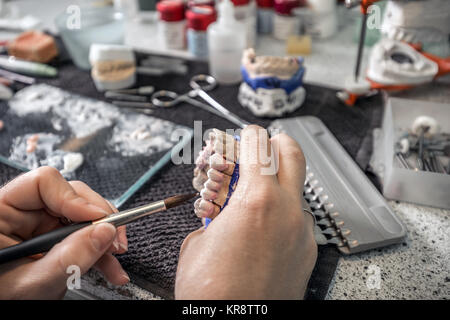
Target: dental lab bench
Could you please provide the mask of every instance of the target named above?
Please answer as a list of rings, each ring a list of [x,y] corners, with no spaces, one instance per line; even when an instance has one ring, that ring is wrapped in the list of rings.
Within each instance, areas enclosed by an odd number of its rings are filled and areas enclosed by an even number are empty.
[[[441,209],[397,201],[387,201],[392,209],[408,230],[402,243],[351,255],[341,255],[325,299],[450,299],[450,210]],[[313,41],[311,54],[304,57],[307,70],[304,79],[305,83],[318,85],[335,89],[342,89],[342,79],[353,72],[357,46],[354,40],[355,24],[359,10],[339,10],[339,32],[329,39]],[[97,273],[93,272],[82,279],[82,285],[85,292],[82,297],[69,291],[66,298],[71,299],[90,298],[111,299],[160,299],[157,293],[146,290],[133,283],[117,288],[107,284]],[[165,50],[154,45],[156,40],[150,35],[156,35],[154,23],[142,23],[136,20],[126,22],[125,43],[140,52],[152,54],[165,54],[190,59],[189,53],[179,50]],[[60,0],[56,1],[46,0],[37,1],[29,0],[14,1],[23,13],[33,14],[42,21],[45,29],[55,33],[54,17],[72,3],[70,0]],[[434,83],[418,87],[413,90],[397,93],[389,93],[388,96],[424,101],[429,101],[450,104],[450,75]],[[260,54],[275,55],[285,55],[285,44],[264,36],[259,38],[256,48]],[[368,285],[374,271],[380,273],[381,281],[379,289]],[[367,46],[362,59],[361,71],[365,68],[370,50]],[[14,36],[12,32],[0,31],[0,39]]]

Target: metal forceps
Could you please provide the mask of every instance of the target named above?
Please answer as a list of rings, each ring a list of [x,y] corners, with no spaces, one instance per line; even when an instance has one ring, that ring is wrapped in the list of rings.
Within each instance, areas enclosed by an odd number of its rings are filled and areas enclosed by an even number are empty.
[[[190,83],[192,90],[182,95],[180,95],[174,92],[165,90],[158,91],[153,94],[151,98],[152,104],[158,107],[172,107],[181,102],[185,102],[209,112],[213,113],[221,117],[226,119],[244,129],[249,123],[230,112],[230,111],[221,105],[205,92],[215,88],[218,82],[210,75],[199,74],[192,77]],[[193,98],[199,96],[210,104],[205,104]]]

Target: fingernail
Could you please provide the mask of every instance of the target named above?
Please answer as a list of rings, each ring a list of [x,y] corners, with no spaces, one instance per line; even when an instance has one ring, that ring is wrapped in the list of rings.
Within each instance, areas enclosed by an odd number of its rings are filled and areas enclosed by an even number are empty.
[[[117,241],[113,241],[113,245],[116,251],[119,250],[119,243]]]
[[[102,208],[93,204],[88,204],[87,206],[91,209],[95,211],[103,214],[103,216],[106,216],[112,213],[110,212],[109,212]]]
[[[119,244],[119,245],[123,250],[128,251],[128,246],[126,244],[120,243]]]
[[[90,235],[93,246],[99,251],[103,251],[107,249],[111,244],[116,234],[116,229],[112,224],[108,223],[100,223],[96,225],[95,225]]]
[[[123,276],[126,280],[127,278],[127,282],[130,282],[130,278],[129,277],[125,271],[122,271],[122,278]]]

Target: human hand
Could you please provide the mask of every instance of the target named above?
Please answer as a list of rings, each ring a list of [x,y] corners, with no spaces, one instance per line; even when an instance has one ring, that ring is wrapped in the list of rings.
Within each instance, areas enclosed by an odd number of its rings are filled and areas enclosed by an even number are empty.
[[[125,225],[116,229],[113,225],[105,223],[86,227],[72,234],[56,245],[46,254],[29,257],[6,263],[0,265],[0,299],[49,299],[62,298],[66,292],[68,276],[67,268],[72,265],[78,266],[82,274],[86,273],[92,266],[104,274],[108,281],[116,285],[122,285],[130,280],[113,253],[124,253],[127,249],[127,242]],[[113,206],[85,184],[79,181],[67,182],[56,169],[49,167],[42,167],[17,177],[0,190],[0,248],[7,247],[47,232],[62,226],[62,219],[66,218],[76,222],[98,219],[117,211]]]
[[[314,223],[311,215],[302,211],[302,196],[305,177],[305,159],[299,145],[291,138],[284,134],[280,134],[270,139],[266,131],[258,126],[249,126],[241,133],[239,171],[240,175],[237,187],[224,210],[211,222],[206,230],[202,228],[189,234],[181,247],[175,287],[175,298],[180,299],[299,299],[303,297],[309,279],[317,257],[317,246],[314,238],[313,227]],[[262,150],[270,150],[278,160],[278,171],[271,174],[261,174],[271,164],[261,156]]]

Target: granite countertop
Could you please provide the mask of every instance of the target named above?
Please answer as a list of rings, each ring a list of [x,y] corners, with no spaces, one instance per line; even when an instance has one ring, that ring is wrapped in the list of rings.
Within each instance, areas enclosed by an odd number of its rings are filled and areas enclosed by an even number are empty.
[[[406,226],[407,230],[407,235],[403,243],[379,249],[343,257],[340,260],[333,280],[330,286],[326,299],[450,299],[450,210],[446,210],[420,206],[401,202],[389,201],[390,205]],[[381,283],[378,289],[371,280],[378,267]]]

